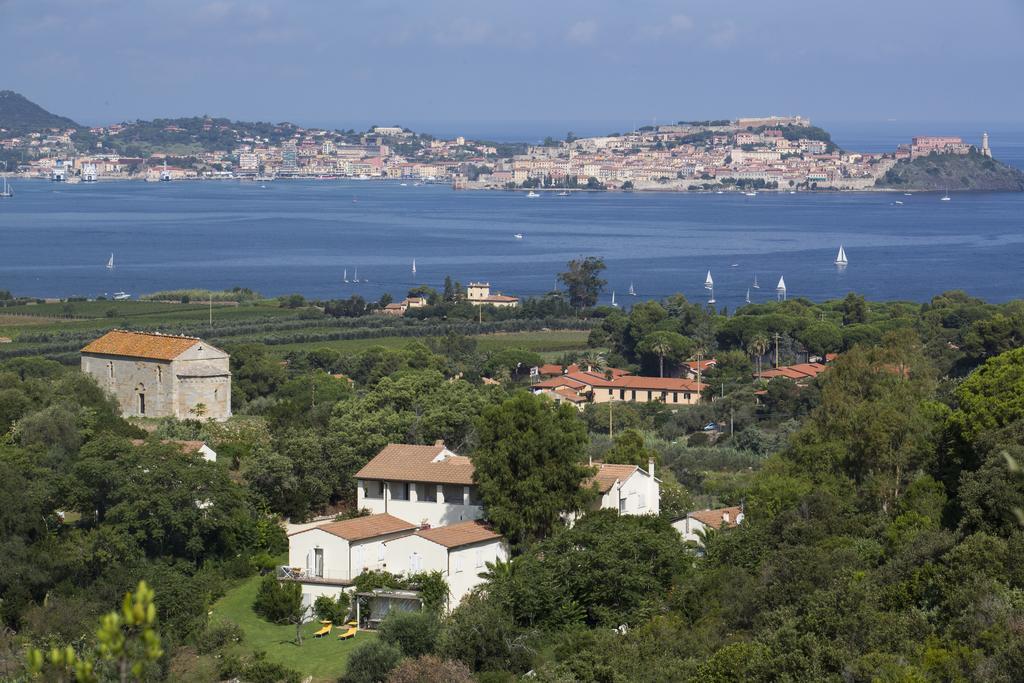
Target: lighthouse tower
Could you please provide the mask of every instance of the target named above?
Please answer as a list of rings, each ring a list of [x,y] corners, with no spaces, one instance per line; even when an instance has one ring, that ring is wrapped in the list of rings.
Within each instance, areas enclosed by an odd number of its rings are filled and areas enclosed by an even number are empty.
[[[984,156],[991,158],[992,154],[989,145],[989,137],[987,132],[983,132],[982,141],[980,153]]]

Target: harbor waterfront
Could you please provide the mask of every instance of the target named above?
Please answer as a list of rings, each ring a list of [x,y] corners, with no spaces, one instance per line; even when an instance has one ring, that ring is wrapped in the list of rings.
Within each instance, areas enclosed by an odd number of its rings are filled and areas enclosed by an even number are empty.
[[[763,286],[751,294],[754,302],[775,298],[773,284],[785,275],[789,296],[823,300],[856,291],[872,299],[926,300],[943,290],[960,289],[995,302],[1020,296],[1019,265],[1024,259],[1024,193],[954,193],[947,203],[937,193],[797,193],[719,194],[583,193],[527,199],[526,192],[458,192],[445,185],[404,186],[395,181],[311,181],[167,183],[107,182],[73,185],[21,180],[16,199],[0,203],[0,289],[39,297],[96,296],[194,287],[219,289],[243,285],[269,296],[298,291],[309,297],[334,298],[358,294],[373,300],[386,291],[398,295],[416,283],[439,287],[447,274],[460,281],[489,280],[496,289],[522,296],[540,295],[556,287],[555,276],[572,257],[597,254],[607,260],[605,304],[616,291],[619,304],[681,292],[693,300],[706,300],[705,272],[713,272],[717,306],[741,306],[756,273]],[[843,244],[850,264],[840,269],[832,262]],[[343,283],[345,269],[359,271],[361,283]],[[409,269],[414,258],[417,264],[415,279]],[[626,294],[632,282],[638,297]],[[117,267],[106,268],[113,253]]]

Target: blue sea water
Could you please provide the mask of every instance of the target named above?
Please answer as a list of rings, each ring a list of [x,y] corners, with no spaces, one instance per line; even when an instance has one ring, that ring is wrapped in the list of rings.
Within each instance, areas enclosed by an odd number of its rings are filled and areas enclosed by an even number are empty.
[[[0,201],[0,289],[36,296],[102,295],[120,291],[136,294],[167,289],[249,287],[267,295],[300,292],[310,297],[346,297],[356,292],[371,300],[386,291],[400,297],[413,284],[412,259],[418,264],[415,282],[440,287],[446,274],[460,281],[487,280],[503,292],[535,296],[556,287],[555,276],[570,258],[597,254],[607,261],[605,303],[614,291],[621,305],[636,301],[625,295],[632,282],[641,299],[680,292],[697,301],[708,298],[703,283],[707,269],[712,270],[718,306],[738,307],[756,274],[762,288],[750,292],[755,302],[774,298],[777,279],[784,274],[789,295],[821,300],[856,291],[872,299],[924,300],[955,287],[996,302],[1024,296],[1024,193],[954,193],[949,203],[930,193],[757,194],[756,198],[733,194],[590,193],[529,199],[519,192],[457,192],[443,185],[415,186],[373,181],[275,181],[264,185],[229,181],[153,183],[115,182],[72,185],[20,180],[13,199]],[[844,245],[851,263],[841,272],[831,264],[840,244]],[[1018,151],[1024,148],[1024,135],[993,137]],[[344,284],[342,274],[347,267],[350,280],[356,271],[367,282]],[[117,267],[110,272],[103,267],[113,251]]]

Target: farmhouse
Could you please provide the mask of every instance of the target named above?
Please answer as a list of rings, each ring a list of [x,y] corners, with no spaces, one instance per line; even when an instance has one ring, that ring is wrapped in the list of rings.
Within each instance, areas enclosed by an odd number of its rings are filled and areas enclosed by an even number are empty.
[[[107,333],[81,349],[81,369],[95,378],[98,384],[116,399],[124,417],[175,417],[179,419],[198,418],[225,420],[231,416],[231,377],[228,354],[197,338],[116,330]]]

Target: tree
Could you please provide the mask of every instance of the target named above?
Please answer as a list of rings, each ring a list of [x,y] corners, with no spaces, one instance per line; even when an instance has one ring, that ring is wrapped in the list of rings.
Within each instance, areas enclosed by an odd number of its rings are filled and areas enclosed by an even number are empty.
[[[748,353],[756,359],[758,376],[761,377],[763,356],[767,352],[770,345],[769,339],[764,334],[758,334],[752,338],[747,347]]]
[[[637,345],[636,350],[642,354],[648,354],[657,356],[659,360],[659,376],[664,378],[664,362],[667,356],[671,362],[676,362],[687,357],[693,350],[695,346],[693,341],[676,332],[657,330],[645,336]]]
[[[486,507],[489,520],[516,546],[546,537],[559,522],[561,513],[582,509],[592,492],[580,486],[589,472],[584,463],[587,441],[586,429],[573,407],[555,404],[543,396],[521,393],[501,404],[487,409],[477,422],[478,446],[474,455],[474,478]]]
[[[643,436],[637,429],[627,429],[619,432],[615,437],[613,447],[605,453],[603,459],[605,463],[624,464],[631,464],[646,469],[649,460],[659,460],[659,455],[657,451],[646,447]]]
[[[404,612],[398,611],[393,611],[380,623],[379,636],[383,641],[397,646],[405,656],[414,658],[430,654],[434,649],[440,628],[440,624],[437,614],[431,611]]]
[[[388,676],[387,683],[474,683],[475,679],[467,666],[461,662],[443,660],[431,655],[425,655],[414,659],[410,658],[402,661]]]
[[[260,584],[252,609],[258,614],[269,621],[276,623],[292,623],[293,617],[299,613],[302,608],[302,599],[301,584],[294,582],[279,581],[271,574],[264,577]]]
[[[396,646],[378,639],[367,641],[358,647],[350,654],[346,670],[342,679],[343,683],[383,683],[403,658],[401,650]]]
[[[606,266],[602,258],[590,256],[583,259],[575,259],[568,262],[566,271],[558,275],[558,280],[567,287],[570,304],[578,310],[594,306],[607,281],[600,277],[601,272],[605,270]]]
[[[81,683],[115,680],[123,682],[144,680],[164,653],[156,626],[157,613],[154,593],[143,580],[134,593],[129,592],[124,595],[120,612],[112,611],[101,618],[96,637],[96,653],[92,655],[81,655],[70,645],[64,648],[53,647],[46,655],[39,649],[30,649],[27,656],[29,674],[54,673],[58,680],[68,680],[72,677]]]

